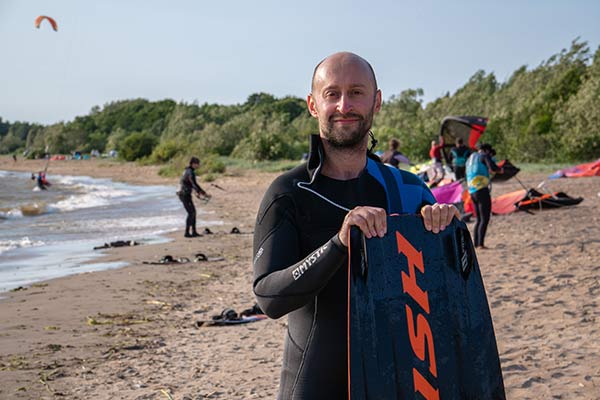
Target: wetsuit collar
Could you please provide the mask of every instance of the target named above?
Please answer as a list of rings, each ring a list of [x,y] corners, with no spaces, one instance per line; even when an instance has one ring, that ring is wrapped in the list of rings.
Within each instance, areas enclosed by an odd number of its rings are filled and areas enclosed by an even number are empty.
[[[310,139],[310,147],[308,160],[307,165],[307,169],[311,183],[315,177],[314,175],[320,171],[325,157],[325,154],[323,144],[320,135],[316,134],[311,134]],[[370,152],[367,152],[367,157],[372,159],[378,162],[381,162],[380,158],[376,155]]]

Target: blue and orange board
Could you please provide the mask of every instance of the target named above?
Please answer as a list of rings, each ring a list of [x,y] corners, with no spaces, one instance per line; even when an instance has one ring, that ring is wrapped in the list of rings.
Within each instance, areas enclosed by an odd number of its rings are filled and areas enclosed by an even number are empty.
[[[505,395],[499,357],[489,308],[481,275],[469,233],[465,224],[456,220],[442,232],[434,234],[425,230],[421,218],[414,215],[388,216],[388,232],[384,238],[365,239],[359,235],[353,235],[350,252],[348,274],[348,352],[349,396],[351,400],[433,399],[454,400],[504,400]]]

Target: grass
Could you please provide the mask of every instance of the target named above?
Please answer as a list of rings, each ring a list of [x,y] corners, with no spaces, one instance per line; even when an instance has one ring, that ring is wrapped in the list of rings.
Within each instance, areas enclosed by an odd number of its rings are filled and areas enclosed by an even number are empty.
[[[214,181],[220,174],[231,175],[239,175],[241,171],[248,170],[255,170],[265,172],[284,172],[300,164],[300,160],[274,160],[256,161],[234,158],[226,156],[219,156],[217,159],[219,163],[225,166],[225,171],[206,171],[202,174],[202,180],[207,182]],[[577,164],[576,162],[553,163],[522,163],[516,162],[516,166],[524,173],[544,173],[551,174],[557,171]],[[162,166],[159,171],[159,175],[167,177],[175,177],[181,174],[186,165],[180,162],[170,162]]]
[[[578,163],[516,163],[515,165],[520,168],[522,172],[527,173],[543,173],[552,174],[558,170],[573,166]]]
[[[300,164],[300,161],[296,160],[276,160],[272,161],[268,160],[262,161],[254,161],[238,159],[230,157],[219,157],[220,161],[225,165],[227,169],[236,170],[249,170],[247,169],[257,170],[265,172],[284,172]]]
[[[245,170],[256,170],[266,172],[284,172],[298,165],[300,162],[296,160],[255,161],[239,159],[225,156],[220,156],[217,161],[225,167],[224,172],[218,169],[219,165],[215,166],[216,172],[212,168],[207,171],[202,171],[203,167],[210,167],[210,165],[202,165],[200,171],[203,181],[214,181],[218,175],[222,174],[231,175],[236,175]],[[180,162],[169,162],[160,168],[158,174],[164,177],[175,177],[181,174],[187,164]]]

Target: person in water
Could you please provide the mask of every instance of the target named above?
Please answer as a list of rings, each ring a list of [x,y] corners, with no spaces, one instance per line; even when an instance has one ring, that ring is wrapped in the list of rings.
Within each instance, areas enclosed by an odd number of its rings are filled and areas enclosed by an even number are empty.
[[[276,178],[263,197],[257,216],[253,244],[254,292],[259,306],[271,319],[288,315],[288,321],[278,399],[307,399],[314,400],[347,398],[348,383],[346,330],[347,326],[347,275],[344,267],[347,261],[350,226],[357,226],[367,238],[382,237],[386,234],[388,202],[385,187],[377,178],[382,172],[402,177],[396,181],[402,197],[402,212],[422,214],[425,229],[438,233],[451,223],[452,219],[460,215],[453,205],[436,204],[433,195],[420,178],[406,171],[392,169],[367,150],[373,117],[381,108],[381,92],[377,87],[374,71],[367,61],[355,54],[344,52],[331,55],[319,63],[313,73],[312,90],[307,99],[309,113],[318,120],[319,133],[310,137],[311,147],[308,161]]]
[[[196,225],[196,210],[192,198],[192,192],[194,192],[198,198],[208,200],[211,196],[197,184],[195,171],[200,165],[200,160],[196,157],[192,157],[189,163],[189,166],[185,168],[180,180],[180,189],[177,193],[187,213],[186,224],[185,237],[197,237],[202,236],[197,232]]]
[[[46,176],[45,172],[41,171],[37,174],[37,179],[33,173],[32,175],[32,179],[36,179],[36,183],[38,188],[41,190],[47,190],[48,186],[50,186],[50,184],[46,178]]]

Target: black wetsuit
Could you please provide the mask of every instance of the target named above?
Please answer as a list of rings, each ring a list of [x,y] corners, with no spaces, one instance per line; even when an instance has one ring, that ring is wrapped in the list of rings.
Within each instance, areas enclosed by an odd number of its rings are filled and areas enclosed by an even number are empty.
[[[181,189],[177,193],[187,213],[186,224],[186,235],[191,234],[197,234],[196,227],[196,210],[192,198],[192,191],[203,194],[207,193],[197,184],[194,168],[187,166],[180,180]]]
[[[382,182],[381,168],[393,169],[370,159],[365,170],[358,178],[342,181],[319,174],[322,149],[318,135],[311,136],[311,155],[308,162],[278,177],[272,184],[263,198],[257,218],[254,237],[254,291],[261,309],[272,319],[288,314],[288,324],[278,398],[283,400],[304,399],[347,399],[347,250],[341,243],[337,235],[347,211],[326,201],[322,196],[347,209],[368,205],[388,209],[387,193]],[[425,204],[433,203],[434,199],[427,187],[418,177],[407,172],[394,169],[403,183],[398,185],[403,204],[390,210],[415,213]]]

